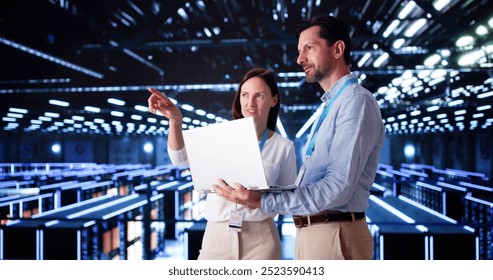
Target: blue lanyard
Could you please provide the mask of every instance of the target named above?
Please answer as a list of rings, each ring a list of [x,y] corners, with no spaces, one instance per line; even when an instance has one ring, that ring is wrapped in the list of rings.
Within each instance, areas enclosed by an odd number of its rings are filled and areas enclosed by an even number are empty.
[[[268,135],[268,129],[266,129],[261,140],[259,144],[260,150],[262,150]]]
[[[306,155],[309,157],[311,156],[314,149],[316,135],[321,125],[328,114],[330,108],[336,99],[344,90],[349,84],[353,83],[357,83],[358,79],[356,78],[352,78],[348,80],[347,80],[335,95],[328,103],[325,107],[311,135],[311,138],[309,144],[306,151]]]

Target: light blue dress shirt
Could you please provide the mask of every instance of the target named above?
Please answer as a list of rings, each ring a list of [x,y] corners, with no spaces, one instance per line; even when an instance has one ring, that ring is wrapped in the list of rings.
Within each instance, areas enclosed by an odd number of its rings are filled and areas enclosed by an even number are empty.
[[[261,201],[262,210],[266,212],[271,211],[282,214],[302,215],[313,214],[326,210],[337,210],[345,212],[364,212],[368,207],[369,189],[373,184],[378,164],[380,152],[384,141],[385,130],[378,104],[372,93],[357,83],[350,83],[340,94],[331,107],[316,136],[314,149],[312,155],[304,160],[304,164],[301,169],[305,171],[298,188],[294,192],[287,191],[279,193],[263,193]],[[358,77],[354,74],[349,74],[338,80],[322,97],[322,102],[327,102],[334,96],[347,80]],[[307,141],[311,139],[316,120]]]

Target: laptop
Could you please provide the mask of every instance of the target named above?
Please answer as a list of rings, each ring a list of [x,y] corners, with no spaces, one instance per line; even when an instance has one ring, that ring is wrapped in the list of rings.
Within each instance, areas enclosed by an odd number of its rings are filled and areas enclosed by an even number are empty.
[[[183,131],[183,135],[192,179],[195,191],[208,193],[213,192],[212,185],[217,184],[220,178],[231,186],[236,183],[240,183],[246,188],[250,190],[269,191],[293,190],[296,186],[268,186],[263,165],[258,141],[252,117],[232,120],[207,126]]]

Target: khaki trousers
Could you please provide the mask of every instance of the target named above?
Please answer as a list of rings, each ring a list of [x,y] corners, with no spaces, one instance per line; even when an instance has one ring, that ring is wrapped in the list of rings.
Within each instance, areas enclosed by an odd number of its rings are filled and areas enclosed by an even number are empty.
[[[373,247],[373,242],[372,237],[365,219],[361,219],[353,222],[339,222],[315,224],[302,228],[296,228],[295,255],[295,259],[304,260],[368,260],[372,259]]]
[[[228,230],[228,222],[207,222],[206,228],[202,242],[202,247],[198,259],[201,260],[244,260],[248,259],[255,260],[277,260],[281,258],[281,242],[277,228],[272,218],[269,218],[262,221],[243,221],[241,232],[237,232]]]

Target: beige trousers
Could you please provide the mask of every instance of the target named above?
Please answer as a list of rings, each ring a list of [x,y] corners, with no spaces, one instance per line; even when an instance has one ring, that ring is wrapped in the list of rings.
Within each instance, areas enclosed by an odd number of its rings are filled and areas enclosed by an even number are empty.
[[[244,260],[248,259],[255,260],[275,260],[281,258],[281,242],[277,228],[272,218],[269,218],[262,221],[243,221],[241,232],[236,232],[228,229],[228,222],[207,222],[206,228],[202,242],[202,247],[198,259],[201,260]]]
[[[302,228],[297,228],[296,232],[295,251],[295,259],[304,260],[368,260],[372,259],[373,247],[373,242],[372,237],[365,219],[361,219],[353,222],[338,222],[322,224],[316,224]]]

